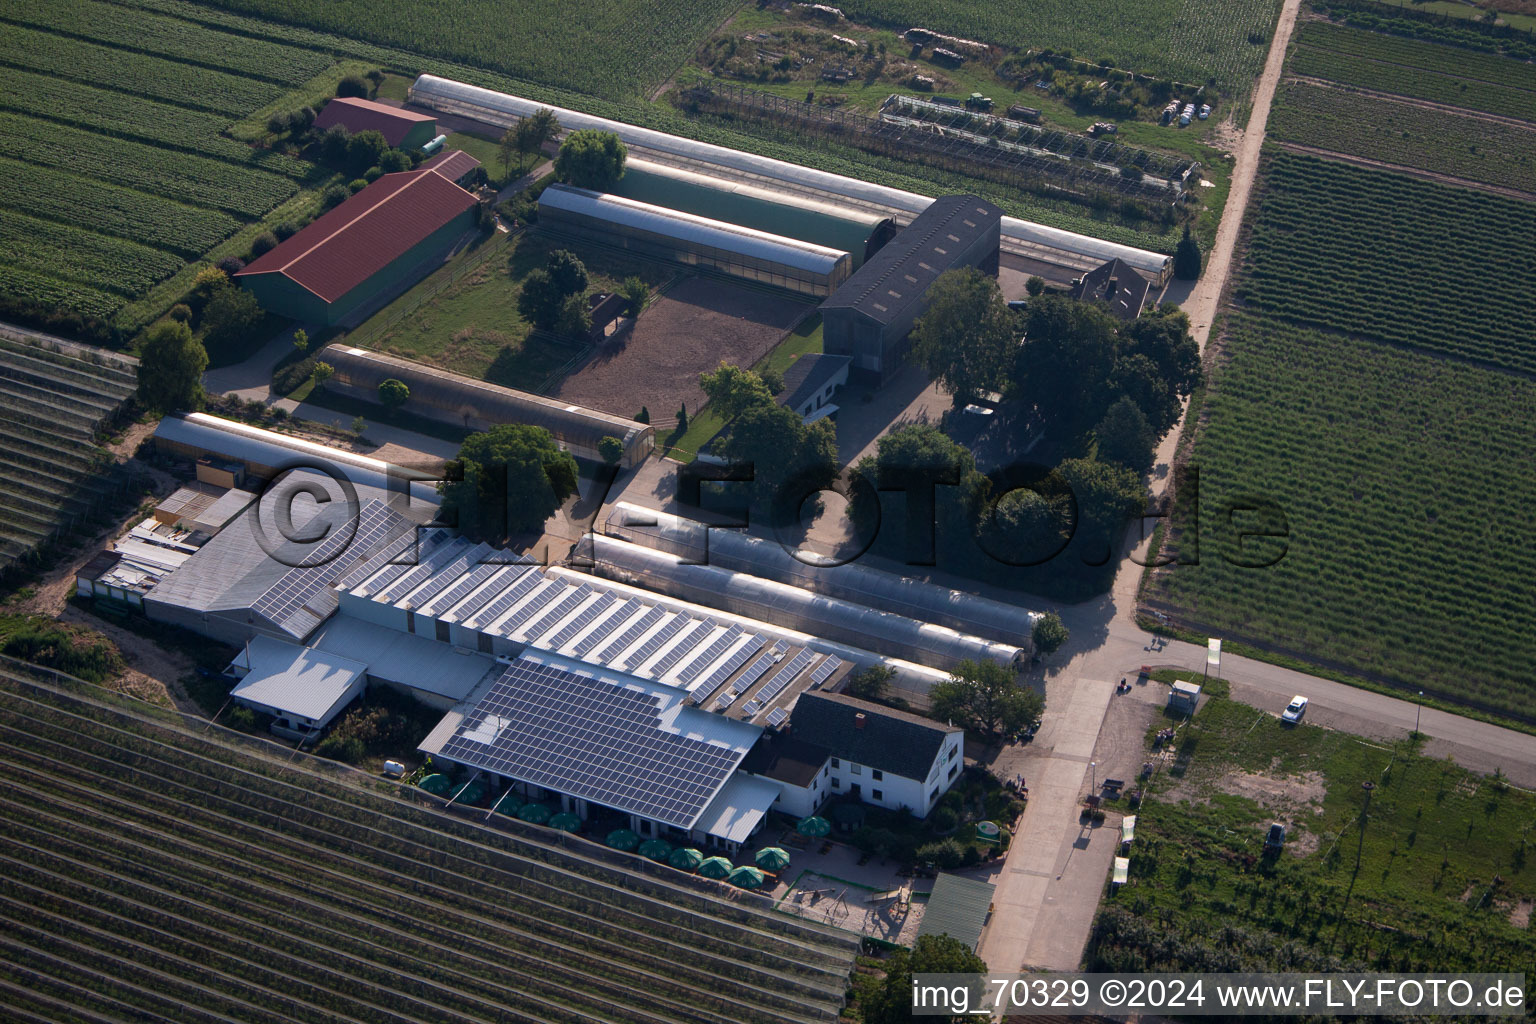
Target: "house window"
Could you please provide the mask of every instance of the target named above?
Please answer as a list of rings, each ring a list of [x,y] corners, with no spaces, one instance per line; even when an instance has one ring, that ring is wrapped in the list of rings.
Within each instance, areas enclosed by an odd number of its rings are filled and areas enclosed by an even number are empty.
[[[883,781],[883,771],[878,769],[872,769],[872,776],[875,781]]]
[[[883,791],[875,788],[872,792],[872,798],[877,801],[883,801]]]
[[[839,759],[834,756],[831,760],[831,767],[840,768],[841,764]]]
[[[857,764],[850,764],[850,773],[854,775],[858,775],[862,774],[862,767]]]
[[[829,774],[830,766],[824,765],[822,773],[822,776],[825,777]]]
[[[840,779],[834,776],[831,781],[831,785],[833,789],[840,789]]]
[[[931,791],[930,798],[930,802],[935,802],[939,799],[940,793],[940,789],[936,787]]]
[[[861,792],[861,788],[860,784],[855,783],[850,785],[850,793],[854,796],[859,796]]]
[[[951,767],[947,777],[952,781],[956,776],[960,766],[956,764]]]

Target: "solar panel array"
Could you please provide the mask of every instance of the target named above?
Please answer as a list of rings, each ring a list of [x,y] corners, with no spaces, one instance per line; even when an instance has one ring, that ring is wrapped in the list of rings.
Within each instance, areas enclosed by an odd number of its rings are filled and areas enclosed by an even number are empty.
[[[444,591],[440,592],[423,611],[426,615],[437,615],[447,611],[495,573],[507,567],[499,564],[481,564],[466,575],[460,578]]]
[[[766,643],[766,638],[757,633],[744,646],[714,670],[698,688],[692,698],[694,703],[701,704],[721,686],[729,676],[739,668]]]
[[[705,651],[683,668],[679,674],[679,681],[684,685],[689,684],[703,672],[705,668],[723,655],[729,648],[746,630],[739,624],[732,624],[724,634],[709,645]]]
[[[775,658],[785,646],[781,641],[768,651],[764,653],[756,660],[731,684],[731,693],[739,695],[759,680],[775,662]]]
[[[471,566],[478,565],[480,561],[492,553],[486,545],[481,544],[468,549],[451,562],[434,571],[428,581],[414,591],[411,598],[411,606],[421,610],[443,591],[472,573]]]
[[[816,657],[816,652],[803,648],[788,664],[782,666],[757,693],[754,698],[765,705],[779,696],[789,685]]]
[[[551,638],[548,644],[549,648],[558,650],[573,639],[584,629],[612,607],[618,600],[611,592],[605,592],[596,600]]]
[[[583,583],[573,592],[565,597],[552,609],[536,622],[525,632],[524,640],[531,642],[551,629],[591,595],[594,588],[589,584]]]
[[[500,626],[500,632],[506,636],[510,636],[570,586],[564,579],[548,580],[546,578],[548,586],[535,594]]]
[[[744,705],[742,709],[745,715],[749,717],[756,714],[763,706],[762,701],[755,699],[747,701]]]
[[[676,643],[650,670],[654,678],[662,678],[684,657],[691,652],[715,629],[717,624],[712,620],[705,620]]]
[[[574,648],[574,654],[579,657],[583,657],[610,635],[626,620],[643,606],[638,599],[630,598],[611,615],[596,625]]]
[[[829,655],[813,672],[810,678],[810,688],[817,688],[834,672],[843,664],[840,658]]]
[[[342,577],[338,585],[342,589],[351,589],[377,572],[379,568],[391,561],[407,555],[414,547],[417,541],[417,529],[411,529],[406,534],[393,540],[378,552],[367,558],[356,567]]]
[[[290,569],[253,602],[251,610],[282,626],[298,614],[314,596],[339,577],[353,562],[344,554],[350,546],[358,553],[370,549],[384,537],[391,527],[403,523],[403,518],[379,501],[374,499],[359,509],[355,529],[337,528],[311,551],[302,556],[303,561],[310,564]]]
[[[661,727],[658,697],[635,688],[620,686],[562,668],[519,659],[512,664],[443,746],[443,754],[452,760],[681,828],[690,829],[741,760],[746,751],[667,731]]]
[[[738,694],[734,692],[728,692],[723,695],[720,698],[714,705],[716,709],[724,709],[730,706],[736,699]]]
[[[513,585],[504,591],[481,611],[468,624],[473,628],[479,629],[494,621],[545,580],[541,572],[526,572]]]
[[[692,616],[686,613],[678,613],[650,638],[633,654],[626,660],[625,667],[629,669],[636,669],[651,657],[692,621]]]
[[[380,560],[377,574],[372,573],[353,588],[359,595],[366,596],[378,594],[406,573],[419,566],[422,556],[431,551],[447,537],[444,530],[432,530],[425,533],[414,553],[406,551],[392,558]],[[396,562],[397,557],[405,560]]]
[[[633,644],[649,629],[668,613],[663,609],[658,607],[652,607],[641,619],[631,626],[616,640],[599,653],[598,659],[604,666],[625,649]]]
[[[771,727],[778,728],[789,716],[789,710],[781,707],[773,710],[767,717],[767,724]]]
[[[441,559],[454,550],[462,550],[467,544],[461,540],[456,540],[433,557],[410,569],[379,595],[379,600],[391,603],[395,603],[426,582],[432,576],[442,569]]]
[[[468,599],[454,611],[454,616],[457,621],[466,622],[493,601],[506,593],[508,588],[528,575],[533,570],[531,565],[501,566],[501,571],[492,575],[485,587]]]

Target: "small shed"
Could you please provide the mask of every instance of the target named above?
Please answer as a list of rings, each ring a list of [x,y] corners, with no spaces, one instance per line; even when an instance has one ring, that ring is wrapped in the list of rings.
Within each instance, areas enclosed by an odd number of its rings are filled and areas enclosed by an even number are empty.
[[[977,947],[991,910],[995,886],[990,883],[941,872],[936,878],[917,936],[948,934],[974,951]]]
[[[1196,709],[1201,692],[1201,685],[1192,682],[1180,680],[1173,683],[1168,700],[1168,709],[1183,714],[1193,714]]]
[[[292,739],[303,740],[317,734],[365,689],[366,664],[263,636],[252,637],[229,668],[242,678],[230,694],[236,702],[273,717],[272,733]]]

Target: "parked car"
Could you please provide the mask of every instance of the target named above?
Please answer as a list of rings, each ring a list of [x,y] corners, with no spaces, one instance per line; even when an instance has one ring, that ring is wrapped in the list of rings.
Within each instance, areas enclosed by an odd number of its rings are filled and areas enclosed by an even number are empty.
[[[1264,849],[1278,851],[1283,847],[1286,831],[1283,823],[1275,822],[1270,825],[1264,844]]]
[[[1308,698],[1297,694],[1288,705],[1281,716],[1283,722],[1294,724],[1299,723],[1306,711],[1308,704]]]

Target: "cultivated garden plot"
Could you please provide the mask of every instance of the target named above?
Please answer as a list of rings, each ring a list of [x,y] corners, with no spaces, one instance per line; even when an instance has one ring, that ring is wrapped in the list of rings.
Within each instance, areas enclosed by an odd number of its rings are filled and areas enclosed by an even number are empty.
[[[0,737],[15,783],[0,799],[16,826],[1,842],[0,916],[6,918],[6,979],[26,1006],[47,1006],[62,993],[88,992],[76,1005],[151,1010],[193,1020],[215,1014],[239,1020],[441,1020],[543,1022],[636,1021],[783,1022],[831,1019],[841,1004],[856,945],[852,937],[768,911],[718,900],[652,875],[635,875],[529,839],[485,829],[236,746],[8,675],[0,680]]]

